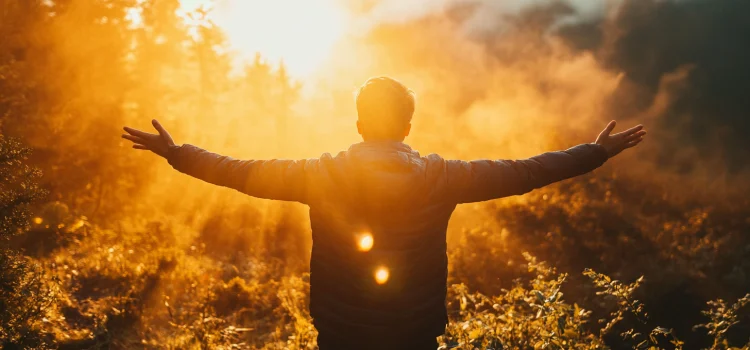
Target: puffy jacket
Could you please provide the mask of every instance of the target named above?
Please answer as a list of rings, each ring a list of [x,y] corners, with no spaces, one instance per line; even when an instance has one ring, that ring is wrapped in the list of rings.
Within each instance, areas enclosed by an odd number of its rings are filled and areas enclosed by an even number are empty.
[[[422,156],[403,142],[367,142],[357,143],[335,156],[324,154],[318,159],[294,160],[239,160],[209,152],[189,144],[170,149],[168,161],[177,170],[210,183],[231,188],[255,197],[300,202],[309,205],[313,242],[311,260],[310,291],[310,311],[316,327],[321,334],[335,334],[376,339],[384,334],[392,336],[429,333],[433,337],[442,334],[447,321],[445,301],[447,285],[446,231],[449,219],[457,204],[482,201],[525,193],[548,184],[592,171],[607,160],[606,151],[597,144],[582,144],[564,151],[546,153],[524,160],[478,160],[474,161],[446,160],[435,154]],[[371,249],[364,251],[356,244],[363,234],[370,234],[374,240]],[[374,275],[376,268],[388,270],[387,281],[379,284]]]

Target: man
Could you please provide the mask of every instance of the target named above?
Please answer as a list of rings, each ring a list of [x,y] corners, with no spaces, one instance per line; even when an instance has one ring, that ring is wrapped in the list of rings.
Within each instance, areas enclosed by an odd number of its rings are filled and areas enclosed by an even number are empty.
[[[238,160],[212,153],[191,145],[177,146],[164,128],[154,119],[153,125],[159,134],[152,134],[126,127],[123,137],[134,142],[133,148],[151,151],[165,158],[177,170],[210,183],[232,188],[255,197],[300,202],[309,205],[313,240],[310,282],[310,311],[319,334],[318,342],[320,349],[436,349],[436,336],[443,334],[447,319],[445,302],[447,286],[446,230],[450,216],[457,204],[475,202],[522,194],[543,186],[592,171],[617,154],[640,143],[646,133],[640,125],[612,136],[615,121],[610,122],[593,143],[579,145],[564,151],[546,153],[524,160],[446,160],[435,154],[422,156],[402,141],[409,135],[415,104],[415,94],[396,80],[385,77],[371,78],[359,89],[356,99],[358,117],[357,128],[364,141],[335,156],[324,154],[319,159],[296,160]]]

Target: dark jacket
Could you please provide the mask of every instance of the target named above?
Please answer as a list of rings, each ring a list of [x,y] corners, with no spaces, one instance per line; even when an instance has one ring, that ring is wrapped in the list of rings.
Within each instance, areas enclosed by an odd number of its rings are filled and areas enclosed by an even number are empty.
[[[326,153],[317,159],[297,160],[238,160],[212,153],[189,144],[170,149],[169,163],[179,171],[211,183],[232,188],[255,197],[299,202],[309,205],[313,240],[310,283],[310,311],[319,333],[360,338],[420,334],[434,337],[443,333],[447,319],[445,303],[447,284],[446,230],[450,216],[457,204],[483,201],[525,193],[548,184],[592,171],[607,161],[606,151],[596,144],[582,144],[564,151],[546,153],[524,160],[478,160],[474,161],[446,160],[435,154],[423,156],[401,142],[361,142],[334,156]],[[357,244],[360,234],[370,233],[375,241],[370,251],[360,251]],[[379,267],[389,270],[388,280],[380,285],[373,276]]]

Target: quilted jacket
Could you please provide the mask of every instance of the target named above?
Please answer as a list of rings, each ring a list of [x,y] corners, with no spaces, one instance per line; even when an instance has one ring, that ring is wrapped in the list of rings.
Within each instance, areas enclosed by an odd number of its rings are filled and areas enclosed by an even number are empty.
[[[309,206],[313,242],[310,267],[310,311],[319,333],[376,338],[380,335],[442,334],[447,321],[445,301],[447,285],[446,231],[449,219],[457,204],[483,201],[525,193],[549,184],[589,172],[602,165],[607,159],[606,151],[597,144],[582,144],[563,151],[545,153],[525,160],[447,160],[435,154],[423,156],[402,142],[369,141],[355,144],[334,156],[325,153],[318,159],[292,160],[239,160],[209,152],[191,145],[175,146],[169,152],[168,161],[176,170],[210,183],[231,188],[255,197],[299,202]],[[358,245],[364,234],[372,238],[364,247]]]

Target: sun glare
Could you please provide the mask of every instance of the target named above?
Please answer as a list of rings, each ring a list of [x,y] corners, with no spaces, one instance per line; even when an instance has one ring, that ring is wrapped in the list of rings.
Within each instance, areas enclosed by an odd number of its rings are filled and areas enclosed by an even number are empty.
[[[389,271],[386,267],[381,267],[376,270],[376,271],[374,276],[377,283],[379,284],[383,284],[387,282],[389,278]]]
[[[271,62],[284,61],[290,74],[297,78],[302,78],[312,75],[331,54],[332,49],[342,35],[344,28],[345,12],[332,0],[208,0],[181,0],[184,11],[190,11],[203,6],[213,9],[211,15],[212,20],[223,29],[228,37],[232,49],[237,51],[246,59],[251,59],[259,52]]]

